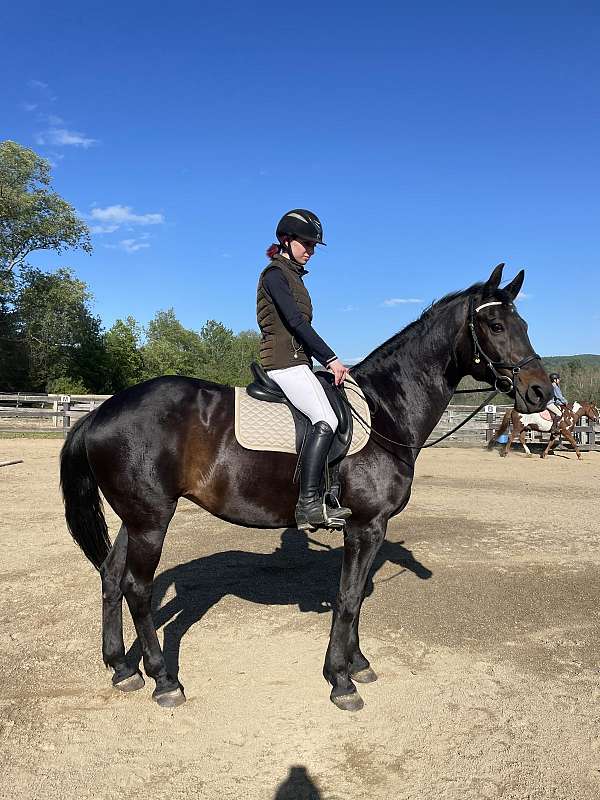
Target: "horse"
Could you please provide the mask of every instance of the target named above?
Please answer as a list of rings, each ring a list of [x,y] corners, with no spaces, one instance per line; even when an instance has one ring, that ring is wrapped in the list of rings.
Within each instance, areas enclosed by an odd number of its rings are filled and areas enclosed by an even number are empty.
[[[124,595],[136,628],[145,673],[156,682],[152,698],[162,707],[173,708],[186,701],[178,676],[169,674],[157,636],[151,603],[154,577],[168,527],[180,497],[186,497],[222,520],[250,528],[295,528],[294,513],[298,490],[293,481],[296,459],[292,453],[247,451],[238,444],[234,430],[234,388],[183,376],[162,376],[120,391],[74,425],[61,450],[60,471],[67,526],[75,542],[100,573],[102,588],[102,654],[105,665],[113,670],[112,685],[126,692],[140,689],[145,682],[137,666],[127,661],[123,640],[122,601]],[[388,521],[408,504],[417,455],[447,406],[461,378],[468,374],[479,380],[494,382],[499,391],[510,391],[520,412],[541,411],[552,395],[551,384],[529,340],[526,325],[513,304],[524,280],[523,269],[505,288],[499,288],[504,264],[497,265],[487,281],[448,295],[429,307],[417,320],[382,344],[350,371],[372,404],[372,433],[365,447],[341,463],[342,501],[354,511],[344,530],[342,567],[323,672],[331,687],[330,699],[340,710],[355,711],[364,706],[355,684],[373,682],[378,676],[359,647],[359,617],[371,567],[385,537]],[[108,535],[99,490],[122,521],[113,545]]]
[[[522,414],[513,408],[506,411],[500,426],[488,444],[488,449],[492,449],[498,437],[504,433],[512,422],[512,427],[509,440],[500,453],[501,456],[506,457],[514,440],[518,437],[521,444],[526,452],[527,456],[532,456],[525,440],[525,431],[551,432],[552,420],[548,412],[548,418],[539,413],[531,414]],[[558,435],[551,435],[547,445],[540,458],[544,458],[556,447],[562,434],[567,438],[575,450],[578,459],[582,458],[572,431],[583,416],[594,422],[598,421],[599,413],[598,408],[588,400],[581,403],[575,402],[566,406],[559,422],[559,430]]]

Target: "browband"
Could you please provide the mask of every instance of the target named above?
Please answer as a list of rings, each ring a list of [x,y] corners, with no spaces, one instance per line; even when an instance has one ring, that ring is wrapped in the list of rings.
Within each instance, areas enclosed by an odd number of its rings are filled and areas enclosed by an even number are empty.
[[[478,307],[474,309],[475,313],[476,313],[485,308],[489,306],[502,305],[502,301],[492,301],[483,304]]]

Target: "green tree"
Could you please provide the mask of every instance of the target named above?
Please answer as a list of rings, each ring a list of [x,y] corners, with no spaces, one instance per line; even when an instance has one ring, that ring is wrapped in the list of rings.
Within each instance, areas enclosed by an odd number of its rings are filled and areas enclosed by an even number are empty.
[[[250,369],[251,361],[259,361],[259,354],[261,337],[259,333],[254,330],[246,330],[236,334],[234,350],[236,370],[232,384],[243,386],[251,382],[253,379]]]
[[[23,267],[20,272],[14,298],[14,308],[19,336],[24,343],[28,362],[28,387],[36,391],[46,391],[57,386],[60,380],[62,388],[70,382],[91,392],[101,392],[106,385],[108,369],[106,351],[99,318],[92,315],[89,306],[91,296],[85,283],[77,279],[70,269],[60,269],[53,273],[46,273],[37,268]]]
[[[133,317],[128,316],[125,321],[118,319],[105,335],[105,342],[110,374],[110,391],[117,391],[142,381],[145,376],[143,359],[141,349],[142,332],[141,328]]]
[[[37,250],[53,250],[59,253],[69,248],[80,248],[89,253],[92,249],[88,227],[77,215],[73,207],[51,189],[50,164],[31,150],[11,141],[2,141],[0,145],[0,291],[18,266],[23,265],[28,255]]]
[[[232,383],[235,372],[234,359],[234,342],[235,338],[232,330],[215,320],[208,320],[200,331],[204,357],[202,378],[222,383]]]
[[[199,334],[186,328],[178,321],[172,308],[165,311],[159,311],[148,325],[146,333],[146,341],[141,351],[143,357],[145,377],[149,378],[165,374],[173,374],[193,376],[198,376],[202,375],[204,360],[204,352],[202,342]]]
[[[17,317],[10,302],[13,291],[0,294],[0,391],[17,391],[27,385],[27,359],[25,345],[19,333]]]

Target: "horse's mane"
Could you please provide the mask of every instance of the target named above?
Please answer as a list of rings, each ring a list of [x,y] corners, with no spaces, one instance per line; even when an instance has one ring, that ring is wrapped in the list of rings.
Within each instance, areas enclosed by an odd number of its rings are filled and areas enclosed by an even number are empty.
[[[434,300],[421,314],[417,319],[411,322],[376,348],[360,362],[355,367],[359,367],[367,361],[377,357],[383,357],[407,343],[416,339],[421,340],[430,333],[438,319],[440,312],[482,290],[487,285],[482,282],[478,282],[465,289],[448,293],[438,300]],[[501,289],[497,289],[490,295],[505,302],[511,302],[511,298]]]

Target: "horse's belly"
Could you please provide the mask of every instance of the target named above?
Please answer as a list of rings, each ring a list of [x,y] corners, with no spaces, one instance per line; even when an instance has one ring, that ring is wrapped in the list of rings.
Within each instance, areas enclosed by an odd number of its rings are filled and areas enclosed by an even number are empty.
[[[538,413],[534,413],[530,414],[520,414],[520,420],[523,426],[528,427],[535,426],[540,432],[549,432],[552,426],[552,422],[545,419]]]

